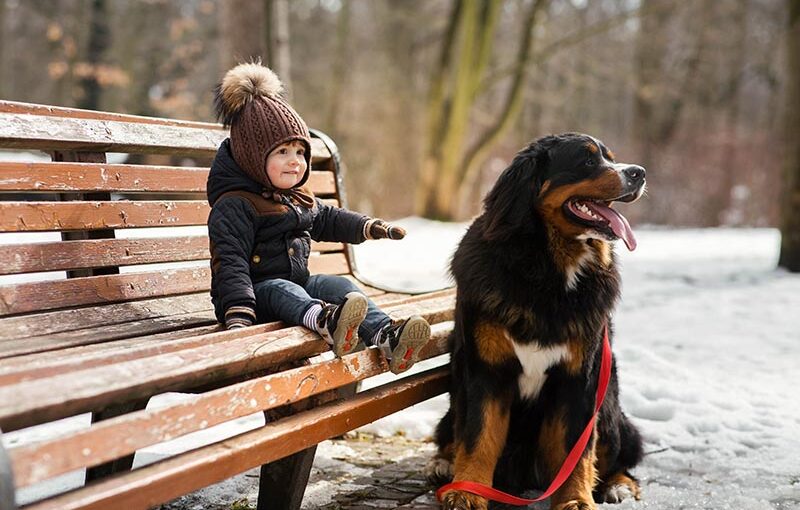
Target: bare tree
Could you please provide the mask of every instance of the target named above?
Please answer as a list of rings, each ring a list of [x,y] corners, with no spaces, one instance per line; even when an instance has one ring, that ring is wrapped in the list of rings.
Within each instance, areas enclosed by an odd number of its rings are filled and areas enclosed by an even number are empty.
[[[227,69],[238,63],[265,57],[265,48],[263,43],[264,23],[264,3],[247,0],[225,0],[220,18],[222,38],[222,66]]]
[[[785,179],[781,227],[782,238],[779,265],[793,272],[800,272],[800,157],[800,108],[800,0],[787,0],[788,11],[787,58],[788,78],[787,83],[785,144],[786,142]]]
[[[290,13],[288,0],[264,0],[265,34],[266,62],[280,77],[285,89],[290,93],[292,92],[290,45]]]
[[[6,12],[6,0],[0,0],[0,97],[4,97],[5,73],[5,49],[6,45],[5,42],[6,32],[5,28]]]
[[[425,151],[417,191],[417,211],[426,217],[452,219],[457,213],[459,192],[467,174],[471,161],[480,159],[486,149],[515,121],[520,109],[526,74],[525,69],[531,54],[530,44],[537,14],[547,4],[547,0],[536,0],[531,3],[523,24],[510,88],[496,121],[469,151],[466,160],[464,154],[469,128],[470,115],[478,98],[492,51],[501,2],[493,0],[466,0],[455,3],[443,43],[438,65],[431,83],[428,102],[428,122]]]

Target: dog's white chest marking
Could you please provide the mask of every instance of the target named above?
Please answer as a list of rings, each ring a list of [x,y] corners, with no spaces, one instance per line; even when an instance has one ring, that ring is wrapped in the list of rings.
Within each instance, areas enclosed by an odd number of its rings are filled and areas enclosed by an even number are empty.
[[[523,399],[536,399],[547,378],[546,372],[551,366],[555,365],[568,358],[569,352],[565,345],[544,347],[535,342],[524,344],[518,344],[511,336],[507,334],[517,357],[522,365],[523,371],[518,380],[520,394]]]

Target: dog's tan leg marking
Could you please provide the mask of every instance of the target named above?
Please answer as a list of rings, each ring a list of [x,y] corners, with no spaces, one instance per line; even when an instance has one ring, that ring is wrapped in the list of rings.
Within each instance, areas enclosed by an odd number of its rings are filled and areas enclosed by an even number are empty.
[[[597,481],[595,442],[593,437],[572,473],[558,490],[551,497],[551,510],[596,510],[592,495],[592,491]],[[564,421],[559,415],[545,421],[540,432],[539,441],[543,471],[549,474],[549,481],[554,478],[567,456],[566,443],[566,429]]]
[[[478,354],[481,359],[488,364],[493,365],[498,365],[512,359],[516,356],[512,345],[506,333],[505,328],[496,324],[485,322],[480,322],[475,329],[475,338]]]
[[[507,402],[498,400],[485,400],[483,407],[483,420],[481,430],[473,450],[468,450],[463,443],[457,442],[455,448],[454,481],[465,480],[491,485],[493,480],[494,472],[498,459],[505,445],[509,423],[509,410]],[[486,499],[472,494],[454,490],[446,492],[443,498],[442,507],[446,510],[485,510],[489,504]]]

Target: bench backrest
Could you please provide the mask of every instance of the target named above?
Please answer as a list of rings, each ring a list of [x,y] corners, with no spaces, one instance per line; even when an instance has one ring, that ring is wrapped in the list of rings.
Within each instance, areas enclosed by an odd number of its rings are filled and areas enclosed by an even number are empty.
[[[90,306],[169,296],[197,295],[197,307],[207,307],[210,278],[208,241],[205,226],[209,211],[205,191],[209,164],[227,131],[217,124],[179,121],[0,101],[0,317],[80,306]],[[342,204],[344,199],[336,147],[323,133],[312,133],[312,172],[309,183],[313,191],[328,203]],[[343,243],[314,243],[310,271],[337,274],[352,273],[348,249]],[[1,148],[40,151],[50,156],[51,161],[38,161],[29,153],[3,152]],[[131,154],[125,163],[109,164],[108,153]],[[10,277],[35,273],[35,277]]]

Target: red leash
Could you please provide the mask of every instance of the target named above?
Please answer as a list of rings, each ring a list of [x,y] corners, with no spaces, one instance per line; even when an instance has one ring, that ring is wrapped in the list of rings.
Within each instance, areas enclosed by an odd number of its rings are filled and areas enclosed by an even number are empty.
[[[612,353],[606,324],[604,331],[601,365],[596,394],[595,410],[585,429],[568,455],[555,478],[545,492],[537,498],[533,499],[520,498],[495,489],[490,486],[475,482],[467,481],[456,481],[440,487],[436,492],[437,499],[441,501],[444,493],[453,490],[458,490],[471,493],[494,501],[517,506],[525,506],[548,498],[563,484],[573,471],[584,451],[588,443],[595,424],[596,418],[604,400],[610,379],[612,362]]]

